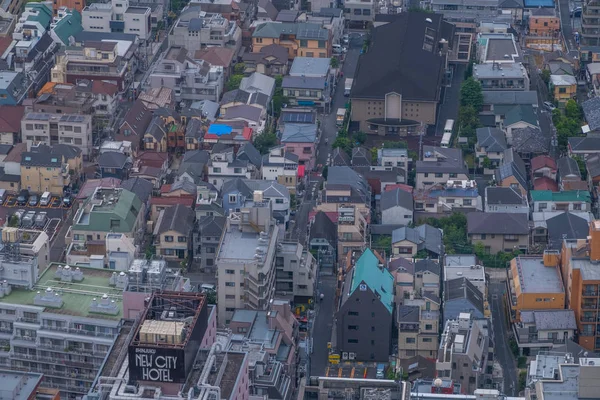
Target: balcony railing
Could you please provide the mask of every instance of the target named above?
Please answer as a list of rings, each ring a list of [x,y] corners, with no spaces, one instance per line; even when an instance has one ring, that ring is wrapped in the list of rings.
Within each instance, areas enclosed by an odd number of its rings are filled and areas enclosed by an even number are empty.
[[[582,303],[582,309],[597,309],[598,307],[596,303]]]
[[[597,297],[599,292],[597,291],[583,291],[583,296]]]

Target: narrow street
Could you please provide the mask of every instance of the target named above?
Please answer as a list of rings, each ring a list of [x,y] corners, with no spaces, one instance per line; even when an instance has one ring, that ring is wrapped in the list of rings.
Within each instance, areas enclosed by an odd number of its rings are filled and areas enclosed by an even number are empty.
[[[536,64],[534,56],[529,51],[526,55],[529,65],[529,70],[531,86],[530,89],[537,92],[538,100],[538,112],[537,110],[539,125],[542,133],[552,145],[552,139],[555,135],[554,127],[551,120],[552,116],[551,112],[546,109],[544,105],[544,102],[549,100],[548,88],[538,72],[538,67]],[[557,158],[556,149],[556,143],[551,148],[551,156]]]
[[[322,276],[318,283],[319,293],[324,293],[324,298],[323,302],[318,304],[316,310],[316,317],[311,327],[312,335],[312,349],[309,376],[324,376],[328,363],[328,342],[330,342],[333,330],[334,319],[333,314],[335,309],[333,300],[335,296],[336,276]]]
[[[452,66],[453,74],[450,85],[443,88],[442,95],[442,100],[438,108],[438,115],[435,133],[436,136],[443,136],[443,132],[447,118],[456,120],[458,117],[458,113],[460,97],[460,88],[464,78],[464,74],[467,66],[463,64],[457,64]]]
[[[516,395],[517,385],[517,372],[516,363],[509,344],[509,328],[506,323],[506,316],[503,298],[506,287],[506,282],[490,282],[489,287],[489,300],[492,310],[492,327],[494,335],[495,353],[495,357],[502,367],[504,379],[504,394],[508,396],[512,396]]]
[[[570,0],[557,0],[557,6],[561,22],[561,31],[565,41],[566,47],[565,52],[573,56],[578,56],[577,46],[574,39],[573,28],[573,21],[570,15]]]

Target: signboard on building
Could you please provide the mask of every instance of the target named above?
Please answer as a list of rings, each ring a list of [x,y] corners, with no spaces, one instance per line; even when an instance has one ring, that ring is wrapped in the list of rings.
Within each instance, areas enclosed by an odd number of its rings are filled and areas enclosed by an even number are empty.
[[[131,346],[129,349],[129,371],[130,379],[134,381],[164,382],[185,383],[186,379],[185,357],[183,349],[144,347]]]

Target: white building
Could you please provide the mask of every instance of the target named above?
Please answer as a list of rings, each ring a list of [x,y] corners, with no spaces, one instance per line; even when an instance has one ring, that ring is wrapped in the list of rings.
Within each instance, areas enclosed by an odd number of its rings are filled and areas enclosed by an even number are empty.
[[[82,25],[85,31],[96,32],[121,32],[138,35],[141,40],[146,40],[150,37],[152,28],[151,19],[151,9],[148,7],[137,7],[129,6],[129,0],[113,0],[108,3],[93,3],[85,7],[82,11]]]
[[[218,267],[218,322],[221,326],[229,324],[236,309],[266,310],[274,294],[275,288],[275,268],[274,264],[279,227],[273,222],[271,202],[255,202],[254,207],[244,208],[237,212],[231,212],[228,217],[225,233],[220,244],[215,263]]]
[[[406,171],[408,171],[408,153],[407,149],[397,148],[382,148],[377,150],[377,157],[379,166],[388,167],[398,167],[402,168]]]
[[[48,145],[63,144],[73,145],[81,149],[83,157],[86,158],[90,156],[92,143],[92,116],[88,115],[68,114],[40,113],[29,112],[22,118],[21,125],[22,137],[24,141],[29,141],[34,144],[44,144]]]
[[[305,301],[308,298],[312,298],[314,294],[316,270],[316,262],[312,254],[298,242],[279,242],[277,246],[276,261],[275,259],[276,277],[275,289],[277,296],[286,299],[292,299],[299,298]]]
[[[290,192],[295,193],[296,189],[298,172],[298,157],[296,154],[285,151],[285,146],[278,146],[273,148],[264,157],[263,155],[261,172],[263,180],[274,181],[286,186]]]

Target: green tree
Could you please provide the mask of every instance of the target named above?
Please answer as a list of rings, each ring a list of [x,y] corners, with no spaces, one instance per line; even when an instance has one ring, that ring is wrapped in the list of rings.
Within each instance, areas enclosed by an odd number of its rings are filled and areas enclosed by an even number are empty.
[[[8,224],[9,227],[18,227],[19,223],[19,218],[15,215],[11,215],[9,219]]]
[[[443,230],[444,234],[443,240],[446,254],[452,254],[471,253],[472,247],[468,241],[467,234],[467,224],[466,215],[459,213],[454,213],[447,217],[443,217],[438,219],[434,218],[429,218],[424,221],[427,223],[435,227]]]
[[[580,122],[582,118],[582,112],[581,108],[575,100],[571,99],[569,100],[568,100],[565,106],[565,117],[566,117],[575,121]]]
[[[346,136],[338,136],[335,140],[332,145],[332,148],[339,148],[345,152],[349,155],[351,155],[352,150],[353,146],[354,145],[352,140]]]
[[[238,89],[242,80],[244,76],[239,74],[235,74],[230,76],[229,80],[227,82],[227,91]]]
[[[330,60],[330,66],[333,68],[338,68],[339,66],[339,59],[336,57],[332,57]]]
[[[469,106],[473,107],[476,111],[480,111],[483,106],[483,96],[481,84],[472,77],[467,78],[461,86],[460,93],[460,104],[463,106]]]
[[[404,141],[399,140],[397,141],[386,141],[383,143],[383,147],[386,148],[390,149],[395,148],[406,148],[408,147],[406,142]]]
[[[256,137],[254,141],[254,145],[258,151],[262,154],[266,154],[269,150],[277,144],[277,136],[272,132],[268,131],[264,131],[264,132]]]
[[[377,165],[378,157],[378,148],[376,147],[372,147],[371,149],[370,147],[371,161],[372,165]]]
[[[459,109],[458,124],[460,135],[463,137],[475,137],[476,133],[476,129],[480,127],[480,122],[478,112],[473,106],[461,106]]]
[[[573,156],[572,158],[577,162],[580,172],[581,176],[583,181],[587,181],[587,169],[586,164],[582,157],[578,156]]]
[[[328,167],[329,166],[325,165],[322,170],[322,176],[324,180],[327,180],[328,174]]]
[[[546,85],[550,82],[551,72],[549,69],[543,69],[541,73],[541,78]]]
[[[217,298],[216,291],[214,290],[209,290],[205,292],[206,296],[206,300],[208,304],[212,304],[216,305],[217,303]]]
[[[354,134],[354,140],[361,145],[365,143],[367,139],[367,135],[365,132],[359,131]]]
[[[377,250],[380,251],[385,251],[386,255],[391,255],[392,239],[390,235],[380,235],[372,246]]]
[[[234,74],[239,75],[243,75],[244,72],[246,67],[245,64],[246,63],[236,63],[234,67]]]
[[[489,169],[491,166],[491,160],[486,156],[485,156],[482,162],[483,169],[484,168]]]

